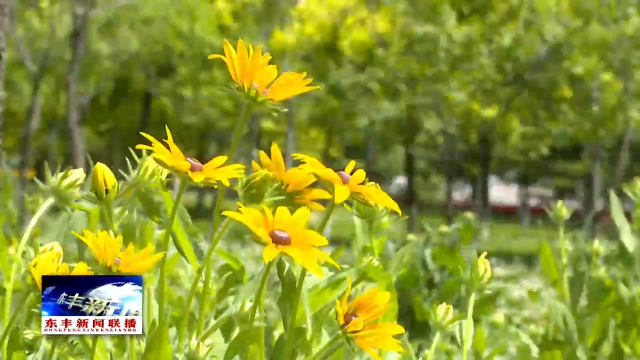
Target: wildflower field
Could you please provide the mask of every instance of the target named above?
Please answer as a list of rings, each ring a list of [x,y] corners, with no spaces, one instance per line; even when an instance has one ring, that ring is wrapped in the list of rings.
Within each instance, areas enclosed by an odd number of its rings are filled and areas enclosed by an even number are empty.
[[[279,73],[269,54],[239,40],[236,46],[224,41],[224,54],[209,57],[224,60],[241,105],[229,149],[210,159],[195,159],[183,154],[179,130],[172,133],[167,126],[164,140],[141,132],[140,143],[127,159],[129,170],[115,175],[108,165],[97,161],[88,175],[82,168],[48,172],[29,199],[37,209],[19,237],[3,230],[1,241],[2,299],[2,359],[351,359],[365,358],[414,359],[460,358],[465,359],[534,358],[553,359],[624,358],[640,352],[638,335],[640,300],[637,238],[614,191],[609,199],[619,238],[612,240],[588,240],[564,231],[572,212],[560,201],[547,211],[557,227],[556,239],[540,239],[539,268],[520,270],[494,263],[490,254],[478,252],[478,224],[475,214],[463,213],[454,224],[390,239],[388,230],[403,217],[402,209],[379,185],[368,180],[366,171],[351,160],[339,172],[324,165],[319,159],[303,154],[292,154],[298,164],[287,168],[282,152],[275,142],[253,161],[250,169],[234,161],[239,143],[252,113],[284,110],[283,101],[310,91],[323,91],[302,73]],[[144,274],[144,336],[40,336],[39,306],[42,275]],[[185,193],[193,187],[213,187],[216,199],[208,234],[196,228],[182,201]],[[332,244],[327,225],[336,214],[353,222],[356,232],[348,243]],[[624,187],[629,197],[640,200],[640,180]],[[3,174],[3,189],[10,191],[14,177]],[[231,209],[223,209],[223,201],[229,197],[237,202]],[[349,211],[333,212],[341,206]]]

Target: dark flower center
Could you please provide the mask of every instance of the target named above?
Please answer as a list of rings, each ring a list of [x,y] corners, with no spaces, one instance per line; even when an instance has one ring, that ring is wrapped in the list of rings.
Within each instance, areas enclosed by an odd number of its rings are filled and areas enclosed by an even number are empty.
[[[185,158],[186,161],[190,163],[191,166],[190,171],[193,172],[198,172],[203,170],[203,165],[198,162],[194,159],[190,158]]]
[[[122,260],[118,257],[116,257],[115,260],[115,265],[118,266],[120,265],[121,261]]]
[[[269,235],[274,245],[291,245],[291,238],[289,234],[283,231],[277,230],[273,230],[269,232]]]
[[[351,176],[350,175],[343,171],[341,171],[337,172],[338,175],[342,181],[343,184],[348,184],[351,178]]]
[[[342,327],[344,328],[348,326],[353,320],[357,319],[357,316],[353,314],[349,313],[348,313],[344,315],[344,323]]]

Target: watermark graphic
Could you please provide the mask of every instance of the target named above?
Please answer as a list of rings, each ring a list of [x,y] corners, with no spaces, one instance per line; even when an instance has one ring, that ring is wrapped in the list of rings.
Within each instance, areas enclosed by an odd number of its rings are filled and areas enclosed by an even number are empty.
[[[56,276],[42,276],[43,289],[42,296],[42,333],[46,335],[91,334],[121,334],[125,335],[142,334],[142,291],[143,287],[142,276],[124,276],[120,275],[108,276],[89,275],[85,276]]]

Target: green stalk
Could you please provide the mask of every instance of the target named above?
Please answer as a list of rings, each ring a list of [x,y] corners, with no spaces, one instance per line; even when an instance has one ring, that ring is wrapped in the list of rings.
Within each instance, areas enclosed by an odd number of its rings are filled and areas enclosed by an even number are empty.
[[[21,310],[29,308],[32,296],[35,292],[31,291],[27,291],[29,292],[24,293],[22,298],[19,299],[19,304],[23,304],[17,308],[17,310],[12,313],[11,317],[7,323],[5,323],[5,327],[2,332],[0,336],[0,345],[4,346],[4,343],[11,331],[18,317],[21,313],[20,309]]]
[[[439,331],[437,331],[432,341],[432,344],[429,351],[426,356],[427,360],[433,360],[438,345],[440,341],[441,335]],[[465,334],[465,339],[466,337],[466,332]],[[466,354],[466,351],[463,353]]]
[[[335,203],[332,201],[330,201],[325,211],[325,215],[318,228],[316,231],[317,232],[322,235],[322,234],[328,223],[330,219],[335,208]]]
[[[569,296],[568,276],[567,272],[568,258],[568,245],[566,239],[564,228],[564,224],[560,223],[558,229],[558,234],[561,254],[560,269],[562,284],[562,292],[561,296],[567,303],[570,301]]]
[[[264,296],[269,276],[271,271],[270,271],[275,261],[270,261],[265,267],[263,271],[260,283],[256,293],[255,298],[250,311],[250,317],[249,322],[252,326],[256,317],[259,307],[262,313],[263,312],[264,306]]]
[[[286,332],[285,345],[285,355],[284,359],[290,359],[291,353],[293,349],[293,342],[294,336],[293,332],[295,329],[295,323],[297,316],[297,312],[300,301],[305,278],[308,272],[306,269],[302,268],[301,272],[298,279],[296,287],[296,291],[294,295],[293,300],[289,309],[289,320],[287,324]]]
[[[49,198],[39,208],[30,221],[24,233],[19,242],[18,247],[14,256],[15,260],[13,261],[6,289],[6,294],[3,318],[3,324],[7,324],[9,320],[11,311],[12,299],[15,278],[18,271],[18,267],[20,264],[20,259],[30,237],[35,229],[35,227],[45,213],[53,206],[55,202],[54,198]]]
[[[186,301],[185,310],[190,311],[194,296],[197,290],[198,284],[201,277],[208,265],[213,255],[218,244],[231,224],[230,218],[225,220],[220,231],[216,234],[212,230],[212,242],[201,264],[197,270],[194,278]],[[180,328],[181,330],[179,334],[179,343],[182,344],[188,325],[189,316],[184,316]],[[201,308],[207,302],[208,294],[203,290],[201,298]],[[216,201],[216,208],[218,208],[218,203],[222,201]]]
[[[373,230],[374,232],[374,225],[373,220],[369,219],[367,222],[368,238],[370,247],[371,247],[372,254],[374,258],[378,259],[378,255],[377,250],[375,244]]]
[[[204,328],[204,324],[208,308],[209,308],[207,299],[208,300],[212,284],[211,276],[212,277],[211,265],[209,262],[204,268],[205,274],[203,282],[203,286],[202,290],[200,294],[200,305],[198,318],[196,332],[196,337],[199,337],[202,332]]]
[[[171,214],[166,226],[163,241],[163,250],[165,253],[161,260],[160,265],[159,288],[159,297],[158,301],[159,311],[159,317],[162,319],[165,315],[166,281],[167,283],[166,274],[166,265],[168,256],[169,242],[170,242],[173,224],[177,216],[178,209],[183,195],[189,182],[185,179],[181,179],[179,189],[175,198]]]
[[[60,336],[52,336],[51,348],[48,354],[47,358],[48,360],[52,360],[54,357],[55,352],[60,338]]]
[[[129,339],[129,359],[132,360],[136,360],[137,354],[136,341],[136,336],[134,335],[130,335],[128,341]]]
[[[289,320],[287,324],[287,328],[285,330],[286,335],[285,342],[285,359],[289,359],[293,348],[293,341],[294,335],[291,331],[295,329],[295,321],[297,316],[297,312],[301,297],[302,291],[307,272],[303,267],[299,276],[294,297],[289,310]],[[332,215],[335,205],[332,200],[328,205],[323,219],[320,224],[316,232],[322,234]]]
[[[272,268],[275,261],[271,261],[266,265],[262,275],[260,283],[253,303],[250,312],[250,317],[249,322],[250,326],[253,326],[258,310],[264,314],[264,307],[267,282]],[[261,359],[265,359],[265,339],[264,326],[261,326],[259,330],[258,339],[259,348],[258,352]]]
[[[473,341],[472,336],[472,331],[474,326],[473,321],[473,315],[475,299],[475,292],[473,292],[470,297],[468,301],[467,320],[465,324],[465,329],[463,343],[463,353],[462,360],[468,360],[468,353]]]
[[[324,346],[310,357],[309,360],[315,360],[322,359],[326,358],[334,353],[338,350],[341,344],[340,340],[341,338],[341,332],[337,332],[329,341],[326,342]]]
[[[91,349],[91,353],[90,360],[94,360],[95,358],[97,348],[98,344],[99,336],[95,335],[94,334],[92,341]]]

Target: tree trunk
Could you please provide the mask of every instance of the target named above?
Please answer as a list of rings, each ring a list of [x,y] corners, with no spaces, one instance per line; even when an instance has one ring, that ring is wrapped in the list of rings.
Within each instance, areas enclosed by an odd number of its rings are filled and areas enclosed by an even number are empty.
[[[58,126],[57,124],[58,120],[54,118],[54,119],[50,120],[51,122],[48,129],[47,144],[47,148],[49,149],[47,153],[47,160],[49,168],[54,168],[58,165],[57,162],[59,161],[58,156]]]
[[[404,160],[405,171],[407,178],[407,193],[406,208],[407,206],[409,216],[408,221],[408,233],[414,233],[416,230],[417,211],[416,206],[416,191],[415,187],[416,169],[416,164],[414,150],[414,145],[411,143],[405,143],[404,147],[405,151],[405,162]]]
[[[455,170],[457,153],[456,152],[455,137],[448,132],[444,134],[444,147],[445,153],[443,157],[445,162],[446,190],[446,214],[447,222],[450,226],[454,222],[455,216],[455,209],[453,195],[453,187],[456,175]]]
[[[524,175],[520,179],[518,189],[519,201],[519,205],[520,225],[525,228],[529,228],[531,220],[531,210],[529,205],[530,197],[529,186],[530,188],[530,182],[528,176]]]
[[[480,180],[479,199],[480,203],[479,219],[483,222],[489,220],[491,213],[489,193],[489,178],[491,174],[491,169],[490,169],[492,153],[490,134],[489,136],[487,129],[482,129],[480,135],[479,143],[480,161],[480,174],[479,172]]]
[[[6,53],[9,18],[9,7],[8,0],[0,0],[0,155],[2,155],[4,131],[4,115],[5,99],[6,95],[4,89],[6,66]],[[1,156],[0,160],[2,160]]]
[[[295,151],[296,146],[295,137],[295,124],[293,112],[293,105],[290,100],[288,103],[288,111],[286,112],[287,122],[286,132],[285,157],[285,164],[287,168],[293,167],[293,160],[292,155]]]
[[[72,12],[72,27],[70,39],[71,61],[68,67],[66,76],[67,98],[67,124],[69,128],[71,145],[71,150],[73,166],[77,168],[85,168],[85,143],[80,123],[81,115],[81,97],[79,91],[79,85],[81,65],[85,53],[88,34],[88,27],[89,13],[93,4],[86,5],[93,0],[86,1],[76,0],[72,2],[71,10]]]
[[[151,120],[152,109],[153,101],[153,93],[149,90],[147,90],[143,93],[141,101],[142,103],[142,108],[140,116],[139,128],[139,132],[148,132]]]
[[[23,230],[28,221],[28,213],[25,201],[25,195],[29,180],[28,175],[28,171],[32,166],[33,148],[32,144],[33,136],[40,124],[41,118],[42,99],[40,92],[43,77],[41,73],[37,73],[32,82],[32,87],[31,98],[20,140],[21,147],[20,154],[20,165],[19,188],[17,192],[19,197],[19,202],[21,225]]]
[[[633,130],[632,122],[629,118],[626,125],[620,150],[618,157],[618,160],[616,164],[614,181],[613,185],[614,189],[618,189],[622,185],[627,167],[630,161],[630,149],[632,140]]]
[[[600,144],[594,144],[592,147],[591,170],[592,181],[593,187],[592,186],[594,208],[596,211],[600,211],[603,205],[602,192],[602,169],[601,171],[602,163],[602,150]]]

